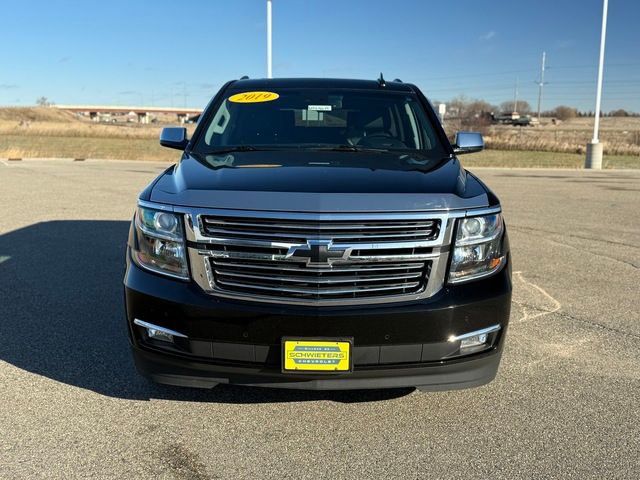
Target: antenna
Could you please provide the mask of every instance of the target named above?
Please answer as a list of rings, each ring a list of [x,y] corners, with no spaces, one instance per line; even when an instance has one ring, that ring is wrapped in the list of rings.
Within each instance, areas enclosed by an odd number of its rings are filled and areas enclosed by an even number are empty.
[[[272,0],[267,0],[267,78],[272,78]]]
[[[377,80],[380,87],[384,87],[386,86],[386,82],[383,76],[382,72],[381,71],[380,76]]]

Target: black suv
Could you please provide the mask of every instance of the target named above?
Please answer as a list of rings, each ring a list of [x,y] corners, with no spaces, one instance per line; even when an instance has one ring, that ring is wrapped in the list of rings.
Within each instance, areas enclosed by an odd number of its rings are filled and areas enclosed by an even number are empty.
[[[204,111],[190,140],[184,128],[164,128],[159,143],[185,151],[179,162],[166,170],[141,193],[129,235],[124,282],[129,335],[136,366],[142,374],[160,383],[197,387],[227,384],[310,389],[349,389],[415,386],[424,391],[483,385],[496,377],[512,303],[509,244],[498,198],[476,177],[462,167],[456,155],[483,149],[481,135],[462,131],[451,146],[427,98],[412,84],[385,81],[314,79],[244,79],[226,83]]]

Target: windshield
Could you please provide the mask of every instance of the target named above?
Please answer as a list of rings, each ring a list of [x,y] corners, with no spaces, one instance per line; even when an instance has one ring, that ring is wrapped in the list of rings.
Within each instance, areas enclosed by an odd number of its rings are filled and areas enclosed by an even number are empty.
[[[196,147],[198,153],[213,153],[226,150],[295,149],[340,149],[355,151],[372,151],[409,152],[433,159],[442,158],[445,154],[434,129],[417,97],[412,93],[368,90],[295,89],[291,88],[260,92],[229,91],[215,112],[208,118]]]

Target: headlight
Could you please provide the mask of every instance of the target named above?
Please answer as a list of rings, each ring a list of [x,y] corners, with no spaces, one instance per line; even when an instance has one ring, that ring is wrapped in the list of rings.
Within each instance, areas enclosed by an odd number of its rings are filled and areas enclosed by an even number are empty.
[[[135,216],[135,244],[132,248],[132,257],[139,266],[155,272],[183,279],[189,279],[189,273],[187,264],[183,231],[181,220],[179,216],[170,212],[160,211],[139,206]]]
[[[473,217],[458,219],[455,242],[452,254],[452,259],[449,274],[449,283],[458,283],[490,275],[498,270],[505,260],[502,244],[504,228],[501,214]]]

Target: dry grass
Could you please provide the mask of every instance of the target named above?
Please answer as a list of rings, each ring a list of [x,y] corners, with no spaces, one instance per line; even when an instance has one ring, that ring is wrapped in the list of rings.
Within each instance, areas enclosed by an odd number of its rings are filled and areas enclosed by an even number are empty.
[[[178,151],[164,148],[159,145],[157,138],[118,138],[63,136],[40,136],[0,135],[0,158],[80,158],[123,159],[170,161],[176,161],[180,155]]]
[[[585,154],[532,151],[500,150],[486,150],[475,154],[464,155],[460,157],[462,163],[466,168],[481,167],[537,168],[573,168],[578,169],[583,168],[585,160]],[[604,155],[603,162],[603,168],[610,169],[622,169],[629,168],[640,169],[640,157],[624,155]]]
[[[586,145],[591,139],[594,118],[577,118],[556,124],[546,122],[536,127],[515,127],[499,125],[489,126],[485,133],[485,140],[488,148],[502,150],[524,150],[573,153],[583,154],[586,150]],[[603,144],[605,154],[640,156],[640,118],[622,118],[603,118],[601,121],[600,140]]]
[[[79,158],[126,159],[173,161],[179,159],[179,152],[160,147],[157,138],[161,129],[167,122],[145,125],[133,123],[119,123],[115,124],[95,123],[71,113],[48,108],[0,108],[0,158],[45,158],[50,157]],[[488,150],[479,154],[462,157],[464,162],[470,166],[541,167],[579,168],[583,166],[585,145],[590,140],[593,119],[583,118],[553,125],[547,122],[537,127],[488,126],[485,132]],[[604,168],[640,168],[640,118],[606,118],[602,120],[601,138],[605,146]],[[189,124],[190,135],[196,126]],[[171,121],[173,117],[167,117],[163,120]]]
[[[46,158],[50,157],[159,160],[168,160],[173,161],[179,158],[179,152],[160,147],[158,137],[162,127],[171,123],[142,124],[134,123],[97,123],[71,113],[47,108],[0,108],[0,158]],[[187,125],[189,134],[193,133],[195,125]]]

